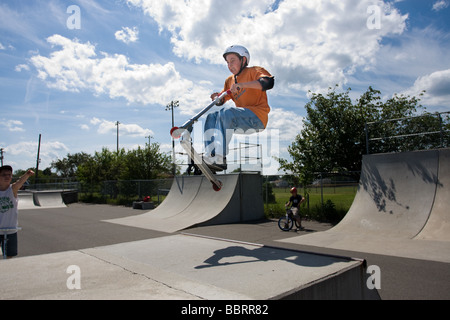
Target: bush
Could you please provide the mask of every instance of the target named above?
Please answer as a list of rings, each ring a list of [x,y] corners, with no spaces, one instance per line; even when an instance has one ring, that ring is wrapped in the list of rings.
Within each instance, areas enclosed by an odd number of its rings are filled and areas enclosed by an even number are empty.
[[[336,224],[342,220],[345,216],[348,210],[344,208],[337,209],[335,204],[332,200],[328,199],[323,205],[323,206],[319,203],[315,204],[313,208],[311,208],[310,213],[311,218],[317,221],[322,222],[328,222]]]
[[[277,218],[277,219],[284,215],[285,215],[286,211],[285,206],[277,203],[273,203],[266,206],[264,206],[264,213],[266,217],[266,218],[270,219]]]
[[[274,194],[273,191],[273,187],[271,183],[265,182],[263,185],[263,199],[264,203],[269,203],[271,204],[276,203],[276,199]],[[266,198],[267,196],[267,200]]]
[[[335,204],[329,199],[324,203],[322,210],[322,212],[324,216],[327,221],[335,221],[337,217],[337,212]]]

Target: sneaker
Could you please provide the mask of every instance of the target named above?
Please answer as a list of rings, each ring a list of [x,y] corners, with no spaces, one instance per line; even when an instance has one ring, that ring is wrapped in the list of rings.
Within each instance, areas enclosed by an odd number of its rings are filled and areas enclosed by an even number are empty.
[[[224,158],[220,157],[220,159],[218,159],[219,157],[204,157],[203,160],[208,167],[209,167],[211,171],[215,172],[219,172],[227,170],[226,158]]]
[[[213,173],[220,172],[227,170],[227,165],[225,164],[220,164],[214,163],[212,164],[207,164],[211,171],[215,172]]]

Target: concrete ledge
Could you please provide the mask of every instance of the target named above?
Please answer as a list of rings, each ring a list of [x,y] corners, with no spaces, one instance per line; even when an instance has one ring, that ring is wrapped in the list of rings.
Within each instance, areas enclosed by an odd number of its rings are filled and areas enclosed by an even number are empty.
[[[222,239],[207,238],[190,235],[174,235],[159,238],[88,249],[0,261],[0,282],[2,286],[0,293],[0,299],[57,299],[84,300],[91,299],[110,300],[135,299],[196,300],[200,299],[215,300],[258,300],[281,299],[366,299],[370,297],[364,293],[364,261],[340,257],[314,254]],[[70,289],[78,282],[80,289]],[[70,267],[78,267],[78,275]]]

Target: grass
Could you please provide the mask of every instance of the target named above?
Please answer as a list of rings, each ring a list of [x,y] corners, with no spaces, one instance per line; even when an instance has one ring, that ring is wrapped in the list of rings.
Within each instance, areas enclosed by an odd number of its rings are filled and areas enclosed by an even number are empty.
[[[302,216],[310,218],[319,221],[324,221],[337,223],[345,216],[352,204],[357,190],[357,186],[345,186],[341,187],[323,187],[323,206],[322,203],[322,194],[320,188],[311,188],[306,195],[303,190],[299,190],[299,193],[307,199],[302,205],[301,210]],[[285,209],[284,205],[288,202],[291,195],[288,188],[273,188],[273,193],[275,197],[275,203],[265,204],[265,215],[269,218],[277,218],[285,214]]]

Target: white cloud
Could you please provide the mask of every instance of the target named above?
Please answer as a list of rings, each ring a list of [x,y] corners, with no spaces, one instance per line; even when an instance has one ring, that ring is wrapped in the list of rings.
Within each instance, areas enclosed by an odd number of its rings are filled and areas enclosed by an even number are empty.
[[[41,163],[40,168],[44,168],[49,167],[51,162],[56,159],[64,156],[69,150],[64,143],[57,141],[46,141],[42,140],[40,151],[40,155]],[[7,146],[5,150],[9,156],[19,156],[24,159],[36,159],[38,148],[38,142],[23,141],[19,143]],[[22,168],[34,167],[37,163],[32,162],[27,165],[23,165]]]
[[[120,135],[136,136],[143,137],[155,134],[151,130],[143,128],[136,124],[129,124],[119,123],[119,129]],[[117,131],[117,127],[116,122],[110,121],[103,119],[93,118],[90,122],[93,126],[98,126],[97,131],[100,134],[105,134],[114,133]]]
[[[422,105],[426,106],[430,106],[445,107],[444,111],[448,111],[450,107],[450,69],[445,70],[437,71],[436,72],[420,77],[416,80],[413,86],[403,93],[407,95],[419,97],[423,90],[426,91],[423,97],[421,97],[421,101]]]
[[[425,77],[436,71],[442,71],[448,69],[450,65],[450,57],[448,54],[450,47],[449,42],[444,40],[449,36],[443,31],[432,26],[428,26],[422,29],[414,28],[403,35],[394,42],[385,43],[380,50],[374,69],[366,74],[359,73],[356,77],[360,79],[365,79],[364,85],[368,84],[381,91],[386,98],[390,97],[395,93],[403,93],[408,89],[408,94],[418,97],[421,91],[428,88],[417,88],[413,93],[412,88],[419,77]],[[422,100],[422,104],[425,105],[432,100]],[[350,86],[355,89],[353,84]]]
[[[128,4],[138,7],[157,22],[161,31],[169,31],[174,53],[182,58],[202,62],[225,65],[221,54],[228,45],[239,43],[251,49],[252,64],[265,66],[276,78],[278,88],[318,92],[336,84],[344,84],[357,68],[369,68],[374,67],[382,38],[403,33],[407,15],[401,15],[398,11],[382,1],[375,2],[380,8],[381,28],[373,30],[367,27],[368,15],[367,8],[375,3],[371,0],[327,1],[323,0],[309,1],[284,0],[277,7],[274,0],[216,1],[212,0],[192,1],[175,0],[171,1],[143,0],[127,0]],[[54,34],[46,40],[55,48],[49,56],[34,55],[30,60],[38,72],[38,76],[51,88],[77,92],[88,90],[98,95],[105,94],[112,98],[124,98],[130,103],[166,105],[173,100],[179,100],[181,113],[191,115],[209,102],[207,98],[211,93],[211,85],[184,78],[176,69],[174,63],[158,64],[132,64],[125,55],[101,52],[90,42],[84,43]],[[126,39],[134,29],[124,28],[115,35]]]
[[[197,62],[223,63],[222,53],[226,47],[232,44],[243,44],[249,48],[254,63],[264,66],[276,76],[278,81],[293,88],[302,90],[326,88],[337,83],[341,84],[347,82],[347,76],[352,74],[356,68],[373,64],[380,46],[380,41],[384,37],[403,33],[407,15],[402,15],[394,8],[383,1],[374,2],[380,9],[380,29],[371,29],[366,26],[370,16],[367,12],[368,7],[375,4],[372,0],[327,1],[323,0],[307,1],[287,0],[280,2],[277,9],[273,0],[195,1],[128,0],[128,3],[139,7],[158,23],[160,30],[169,30],[174,53]]]
[[[130,103],[167,105],[171,100],[180,100],[180,108],[183,113],[190,113],[204,104],[204,100],[198,100],[198,97],[209,97],[210,91],[182,77],[177,71],[174,64],[170,62],[164,65],[158,64],[151,64],[145,65],[131,64],[126,56],[118,54],[110,54],[103,52],[97,55],[95,46],[90,43],[81,43],[77,40],[71,40],[59,35],[53,35],[46,40],[54,47],[61,47],[60,51],[53,51],[49,57],[38,55],[33,56],[30,60],[38,72],[38,77],[46,82],[48,87],[64,91],[80,92],[82,90],[89,90],[99,95],[106,94],[113,98],[124,98]]]
[[[127,27],[123,27],[122,30],[116,32],[115,35],[116,39],[123,42],[127,44],[135,42],[139,39],[139,31],[137,27],[133,27],[132,29]]]
[[[154,134],[154,132],[148,129],[145,129],[136,124],[120,124],[120,131],[121,133],[125,133],[127,135],[144,137],[146,136],[150,136]]]
[[[18,120],[8,120],[2,119],[2,124],[11,132],[22,132],[26,131],[21,127],[23,126],[23,122]]]
[[[94,125],[96,125],[102,122],[100,119],[93,117],[95,118],[91,119],[90,123]]]
[[[280,108],[272,108],[271,112],[269,116],[268,130],[276,129],[279,130],[279,136],[281,141],[291,141],[295,140],[295,137],[299,134],[303,127],[303,118],[296,113],[291,111],[284,110]]]
[[[448,1],[444,0],[440,0],[438,1],[433,4],[433,8],[431,8],[435,11],[439,11],[444,9],[448,7],[449,5]]]
[[[24,64],[19,64],[21,65],[17,65],[15,68],[16,73],[17,72],[21,72],[23,70],[29,71],[30,69],[28,65]]]

